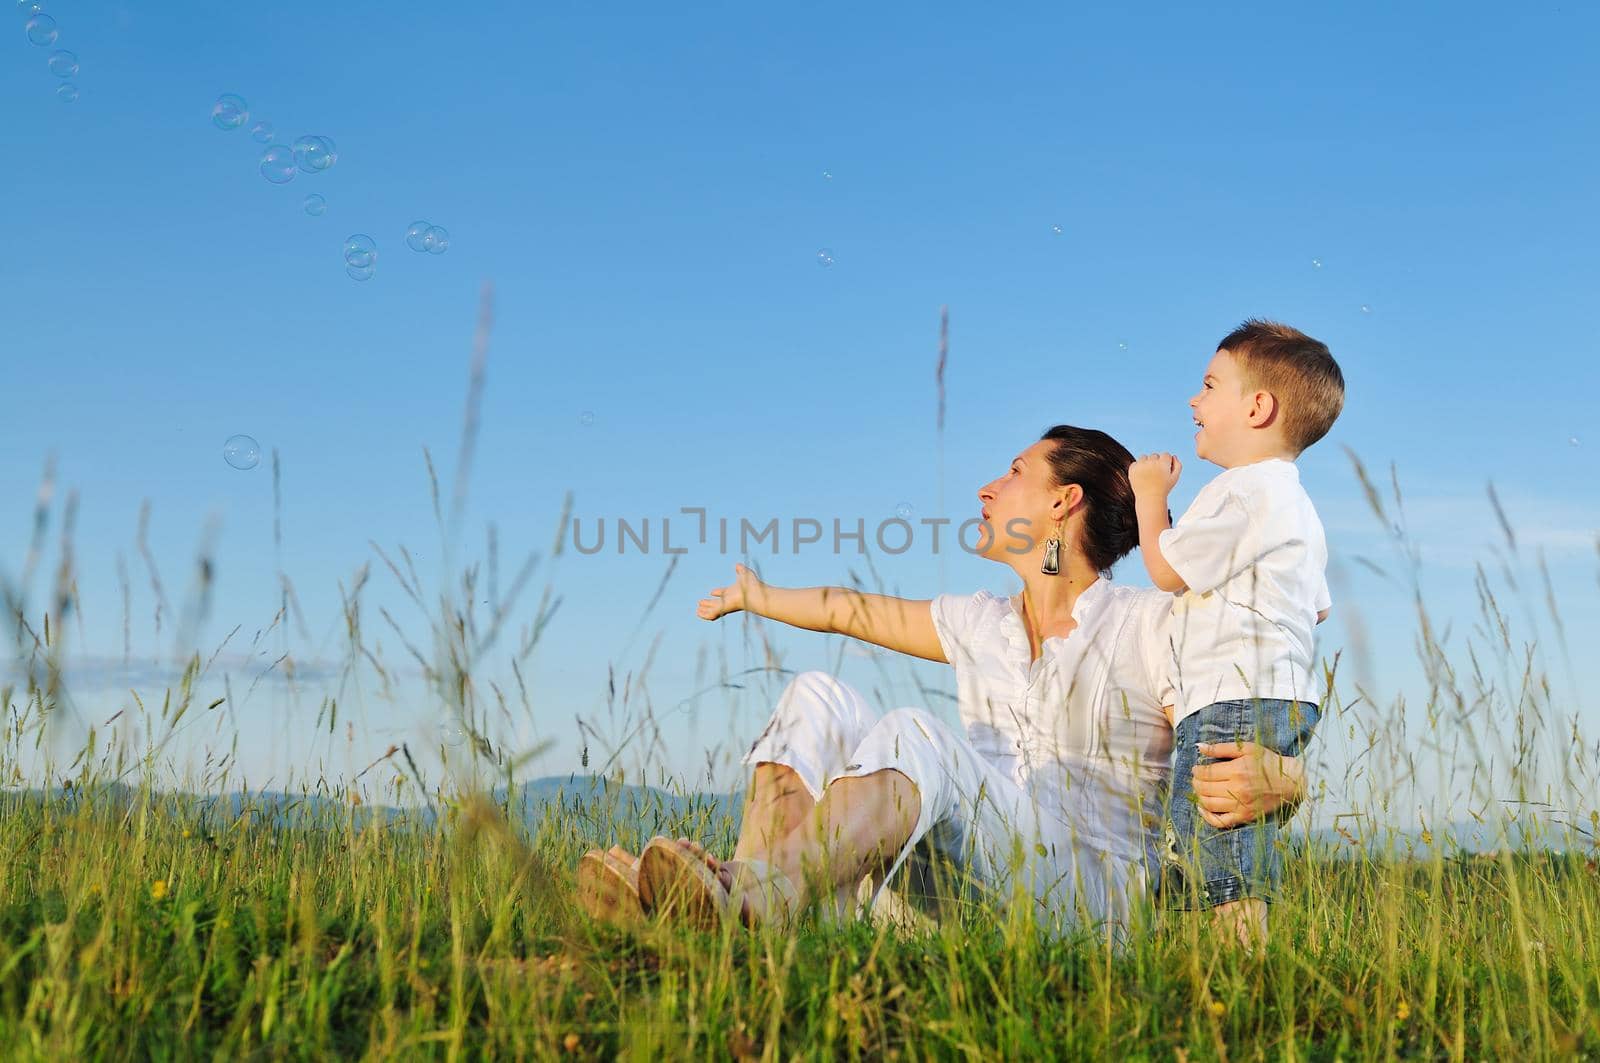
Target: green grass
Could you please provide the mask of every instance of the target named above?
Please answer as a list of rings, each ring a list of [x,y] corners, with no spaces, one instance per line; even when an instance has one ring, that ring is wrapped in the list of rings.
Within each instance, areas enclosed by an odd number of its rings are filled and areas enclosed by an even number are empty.
[[[615,822],[610,807],[568,808],[531,832],[470,792],[447,792],[423,778],[407,746],[392,747],[363,773],[401,799],[420,791],[444,815],[429,829],[363,821],[355,789],[321,790],[348,813],[296,829],[204,814],[184,795],[100,787],[141,767],[144,780],[162,775],[164,742],[218,708],[197,703],[193,686],[208,664],[197,652],[177,689],[127,704],[148,744],[139,756],[94,736],[70,765],[71,795],[0,794],[0,1041],[13,1059],[458,1057],[789,1058],[1464,1059],[1600,1057],[1600,887],[1596,768],[1531,645],[1520,642],[1487,574],[1478,571],[1480,614],[1454,643],[1423,607],[1397,483],[1387,497],[1355,463],[1374,512],[1403,548],[1399,591],[1414,596],[1427,688],[1380,709],[1329,662],[1330,698],[1323,728],[1367,743],[1340,780],[1316,780],[1346,801],[1363,778],[1374,804],[1338,829],[1336,847],[1317,843],[1289,861],[1267,953],[1250,959],[1195,919],[1161,916],[1119,948],[1091,935],[1049,939],[1021,915],[974,908],[925,935],[808,919],[792,933],[701,933],[656,924],[634,934],[597,927],[572,908],[572,871],[586,846],[641,843],[637,821]],[[533,563],[499,596],[491,528],[488,584],[492,618],[480,625],[472,610],[484,593],[473,565],[455,592],[426,594],[406,552],[377,554],[426,620],[426,638],[410,638],[385,611],[381,615],[423,671],[439,713],[471,731],[464,750],[503,785],[537,752],[504,749],[488,733],[487,685],[502,715],[509,699],[480,673]],[[76,500],[68,496],[55,587],[37,625],[24,599],[49,519],[43,490],[21,584],[0,584],[26,689],[0,688],[7,719],[0,779],[20,781],[24,749],[43,744],[46,723],[83,718],[62,684],[63,638],[77,598],[70,538]],[[1545,846],[1471,857],[1442,839],[1407,848],[1375,827],[1395,821],[1389,802],[1422,759],[1491,824],[1504,806],[1547,805],[1567,818]],[[464,499],[488,338],[485,300],[448,534],[435,478],[432,499],[448,557]],[[362,573],[343,598],[351,668],[370,663],[393,686],[361,615]],[[691,812],[650,829],[692,835],[726,853],[734,824]],[[559,604],[548,588],[516,656],[524,660]],[[209,604],[212,565],[201,561],[194,607],[173,613],[196,625]],[[623,740],[652,733],[650,718],[626,713],[630,676],[623,681]],[[1540,564],[1558,647],[1570,662],[1549,579]],[[1357,615],[1345,619],[1359,676],[1364,642]],[[292,586],[285,575],[285,605],[266,630],[288,623]],[[159,602],[166,600],[142,535],[140,545]],[[317,720],[333,732],[339,707],[326,702]],[[227,789],[226,767],[193,788]],[[514,691],[532,713],[520,670]]]
[[[1404,861],[1314,853],[1292,860],[1269,951],[1260,961],[1242,958],[1192,921],[1163,922],[1119,949],[1089,938],[1049,940],[1021,920],[973,911],[927,935],[812,920],[792,935],[652,927],[635,934],[595,927],[569,906],[571,869],[588,838],[553,822],[528,845],[493,809],[470,802],[432,830],[330,823],[318,830],[194,820],[191,806],[145,792],[128,802],[87,795],[76,801],[7,799],[0,817],[0,849],[8,854],[0,895],[0,1040],[22,1058],[193,1056],[347,1057],[466,1052],[516,1058],[567,1054],[642,1059],[669,1056],[861,1057],[1380,1058],[1413,1054],[1449,1059],[1600,1055],[1600,878],[1593,856],[1545,853]],[[707,839],[728,845],[727,827]]]

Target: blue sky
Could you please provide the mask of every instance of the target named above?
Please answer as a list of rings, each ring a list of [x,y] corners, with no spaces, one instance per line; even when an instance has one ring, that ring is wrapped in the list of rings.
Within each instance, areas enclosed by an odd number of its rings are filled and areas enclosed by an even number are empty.
[[[173,623],[156,636],[150,580],[134,546],[140,502],[151,502],[150,546],[175,607],[210,517],[215,516],[217,589],[202,651],[242,624],[230,654],[277,610],[279,565],[292,578],[312,639],[275,631],[248,654],[337,661],[343,651],[338,586],[370,561],[366,627],[392,665],[407,659],[376,608],[380,604],[426,646],[425,624],[371,548],[405,543],[434,586],[443,562],[421,454],[427,446],[451,490],[480,285],[494,283],[494,329],[459,569],[482,551],[488,521],[498,526],[503,584],[529,550],[548,554],[566,492],[583,519],[660,518],[688,505],[753,519],[973,516],[976,489],[1053,422],[1098,425],[1136,450],[1192,451],[1187,400],[1217,339],[1249,314],[1285,319],[1331,344],[1349,383],[1345,416],[1301,464],[1336,555],[1336,609],[1322,648],[1346,647],[1353,618],[1370,644],[1374,692],[1422,700],[1410,599],[1359,560],[1393,566],[1344,451],[1401,476],[1428,599],[1464,645],[1473,621],[1472,565],[1502,541],[1485,494],[1492,480],[1518,532],[1527,625],[1549,625],[1531,559],[1543,547],[1573,647],[1597,636],[1596,352],[1598,15],[1578,5],[1274,5],[1009,8],[811,5],[804,10],[493,5],[399,13],[390,5],[107,5],[47,4],[81,66],[77,103],[59,103],[46,57],[17,27],[0,51],[8,247],[0,293],[10,396],[0,450],[0,572],[19,575],[45,455],[80,499],[75,544],[83,617],[68,645],[86,664],[77,697],[103,719],[129,700],[112,672],[124,646],[117,554],[128,566],[133,657],[171,660]],[[684,701],[717,677],[764,661],[745,626],[698,622],[693,604],[737,559],[700,547],[681,557],[659,605],[640,626],[670,558],[573,553],[543,562],[515,623],[526,624],[547,580],[563,602],[527,668],[535,716],[517,734],[555,739],[535,774],[578,768],[577,716],[605,722],[606,668],[644,674],[669,771],[706,771],[705,748],[745,746],[782,679]],[[431,709],[417,686],[390,705],[367,677],[355,741],[308,738],[319,695],[266,681],[234,708],[250,780],[358,769]],[[771,632],[788,669],[839,666],[898,705],[936,701],[946,670],[851,655],[823,636]],[[256,172],[261,146],[208,120],[218,94],[234,91],[284,139],[330,135],[340,151],[333,170],[275,187]],[[872,558],[887,587],[916,597],[1009,585],[1010,575],[964,553]],[[816,550],[761,561],[779,584],[841,583],[865,561]],[[344,276],[340,245],[355,232],[378,241],[377,276],[363,284]],[[951,317],[945,434],[936,433],[934,372],[941,305]],[[402,234],[418,218],[451,231],[444,256],[407,251]],[[241,472],[222,461],[223,440],[238,432],[261,442],[263,464]],[[283,543],[274,551],[271,451],[283,462]],[[1211,472],[1191,459],[1174,501],[1184,505]],[[1577,690],[1572,701],[1600,729],[1594,696]],[[310,191],[328,199],[321,218],[300,209]],[[1329,774],[1349,768],[1331,737]],[[1136,555],[1118,577],[1143,582]]]

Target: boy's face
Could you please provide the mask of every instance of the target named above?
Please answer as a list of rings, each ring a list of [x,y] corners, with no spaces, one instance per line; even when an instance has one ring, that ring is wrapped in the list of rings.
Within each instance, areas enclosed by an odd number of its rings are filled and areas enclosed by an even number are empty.
[[[1189,402],[1198,428],[1195,437],[1196,453],[1198,457],[1230,468],[1250,432],[1250,416],[1255,396],[1247,389],[1238,364],[1227,350],[1218,349],[1209,363],[1199,391]]]

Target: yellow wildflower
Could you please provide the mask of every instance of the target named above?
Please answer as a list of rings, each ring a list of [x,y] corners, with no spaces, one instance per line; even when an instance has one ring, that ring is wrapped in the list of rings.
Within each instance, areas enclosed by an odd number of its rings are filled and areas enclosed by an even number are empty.
[[[1222,1002],[1215,1000],[1210,1000],[1207,1006],[1212,1016],[1220,1018],[1226,1013],[1226,1007]]]
[[[182,832],[182,837],[186,839],[191,838],[191,831],[188,829],[184,829]]]
[[[1410,1016],[1410,1009],[1407,1001],[1402,997],[1397,1005],[1396,1014],[1396,1018],[1402,1022]]]
[[[158,900],[162,899],[167,895],[168,889],[168,882],[164,879],[160,879],[154,881],[151,885],[150,891],[152,898]]]
[[[563,1043],[566,1051],[570,1053],[575,1053],[580,1046],[581,1042],[579,1036],[575,1033],[569,1033],[565,1038]]]

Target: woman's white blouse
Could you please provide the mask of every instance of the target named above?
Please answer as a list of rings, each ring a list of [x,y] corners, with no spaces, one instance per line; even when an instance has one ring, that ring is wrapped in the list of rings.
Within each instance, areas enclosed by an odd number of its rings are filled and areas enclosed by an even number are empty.
[[[1173,697],[1165,659],[1171,596],[1159,591],[1115,586],[1102,577],[1079,594],[1072,615],[1078,626],[1065,637],[1044,638],[1039,659],[1033,660],[1021,613],[1021,594],[1004,598],[984,589],[970,595],[942,594],[931,601],[932,620],[946,657],[955,668],[960,718],[975,749],[1013,777],[1044,811],[1054,812],[1074,848],[1088,847],[1130,861],[1144,859],[1154,848],[1172,744],[1172,730],[1163,708]]]

